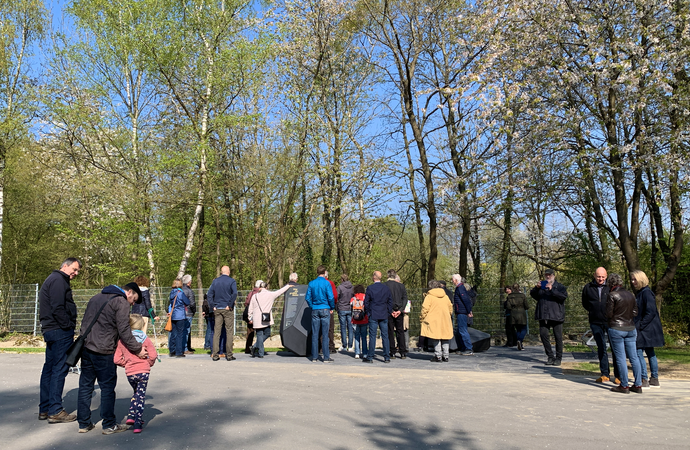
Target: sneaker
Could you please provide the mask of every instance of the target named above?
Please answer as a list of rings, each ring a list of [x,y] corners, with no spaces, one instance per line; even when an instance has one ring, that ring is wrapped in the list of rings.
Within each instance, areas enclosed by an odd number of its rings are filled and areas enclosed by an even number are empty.
[[[338,348],[338,352],[343,352],[345,351],[345,347],[342,346]]]
[[[220,360],[220,356],[218,355],[213,355],[212,358],[213,361],[217,361]]]
[[[556,360],[552,357],[548,357],[547,362],[546,361],[545,365],[554,365],[555,361]]]
[[[130,429],[130,426],[125,424],[117,424],[112,427],[103,429],[102,434],[107,435],[113,434],[126,431]]]
[[[597,383],[602,383],[610,381],[610,379],[608,376],[604,375],[601,376],[594,381]]]
[[[226,360],[229,361],[236,360],[236,358],[232,355],[228,356],[226,356]],[[258,352],[257,355],[258,357]]]
[[[58,413],[47,418],[49,424],[60,423],[67,423],[72,422],[76,420],[76,414],[68,414],[64,409]]]
[[[442,357],[442,362],[449,362],[449,358],[447,357]]]
[[[373,363],[373,360],[368,358],[364,358],[363,357],[362,362],[367,363]]]
[[[326,363],[330,363],[334,362],[334,359],[330,358],[326,359],[322,362]]]
[[[135,420],[130,418],[128,418],[125,423],[127,424],[125,425],[133,425],[135,424]]]
[[[389,363],[392,361],[390,359],[386,359],[385,358],[384,363]]]
[[[629,391],[632,392],[641,394],[643,393],[642,386],[633,386],[629,388]]]
[[[137,434],[142,432],[143,423],[136,422],[133,427],[133,433]]]
[[[78,433],[86,433],[90,431],[95,428],[95,425],[92,423],[90,423],[87,427],[83,428],[80,427],[78,431]]]
[[[39,412],[38,416],[38,420],[47,420],[49,416],[50,415],[46,412]]]
[[[518,341],[517,345],[517,349],[520,351],[522,351],[524,349],[522,343],[523,342]]]
[[[355,357],[355,359],[360,359],[360,355],[358,354],[356,354]]]
[[[438,363],[442,362],[442,359],[436,356],[435,356],[430,359],[430,362],[438,362]]]
[[[655,388],[660,388],[660,386],[658,378],[654,377],[652,377],[649,379],[649,383],[650,387]]]
[[[554,364],[552,365],[557,366],[561,366],[561,360],[562,359],[558,358],[554,360]]]
[[[646,379],[642,379],[641,387],[645,389],[649,389],[650,388],[650,384],[648,380]]]
[[[316,358],[314,359],[312,359],[311,362],[314,363],[318,362],[318,359]]]
[[[612,392],[617,392],[625,394],[629,394],[630,393],[630,389],[628,387],[624,387],[621,385],[620,385],[612,388],[611,389]]]
[[[183,358],[187,356],[183,353],[184,354],[179,354],[174,357],[178,358]]]
[[[474,355],[474,352],[470,350],[471,351],[465,351],[460,354],[463,356],[470,356]]]
[[[350,352],[353,352],[354,351],[354,347],[349,347],[347,350]]]
[[[393,354],[391,354],[390,357],[390,359],[396,359],[396,356]]]
[[[185,354],[194,354],[195,352],[191,350],[188,350],[183,353]]]

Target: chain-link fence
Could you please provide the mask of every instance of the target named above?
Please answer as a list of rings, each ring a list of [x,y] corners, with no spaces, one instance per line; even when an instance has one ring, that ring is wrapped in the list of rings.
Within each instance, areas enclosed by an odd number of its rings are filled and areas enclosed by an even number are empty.
[[[40,334],[38,299],[39,285],[24,285],[0,286],[0,326],[11,331]],[[501,303],[501,290],[486,288],[479,294],[473,311],[474,319],[473,327],[495,336],[505,335],[505,318]],[[566,303],[566,318],[564,326],[564,335],[581,336],[589,327],[587,313],[581,306],[580,297],[581,287],[573,286],[568,289],[569,297]],[[408,288],[407,293],[412,306],[410,317],[410,336],[418,336],[420,331],[419,314],[426,290],[418,288]],[[156,324],[157,330],[160,334],[165,321],[165,311],[169,302],[170,288],[154,288],[150,290],[153,308],[162,319]],[[79,329],[81,318],[89,299],[100,292],[100,289],[73,289],[73,296],[78,312],[77,330]],[[199,298],[199,289],[195,289],[197,312],[192,324],[192,336],[203,337],[206,329],[206,323],[201,316],[203,297]],[[246,324],[242,320],[244,300],[250,291],[239,291],[235,313],[235,335],[242,335],[246,334]],[[534,308],[537,302],[528,296],[529,308],[527,313],[529,334],[538,336],[538,325],[534,318]],[[277,334],[283,311],[283,296],[275,300],[273,311],[275,324],[272,333]],[[335,335],[340,336],[339,321],[335,317]],[[153,329],[149,326],[148,334],[153,334]]]

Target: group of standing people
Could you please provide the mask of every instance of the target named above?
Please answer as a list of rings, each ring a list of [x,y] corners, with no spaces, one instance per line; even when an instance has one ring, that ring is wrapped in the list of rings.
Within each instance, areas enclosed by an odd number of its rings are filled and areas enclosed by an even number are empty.
[[[635,270],[630,273],[630,278],[635,294],[625,289],[622,277],[614,273],[608,275],[605,268],[599,267],[595,272],[593,281],[584,286],[582,294],[582,305],[587,310],[591,329],[597,346],[600,369],[600,377],[596,380],[599,384],[613,380],[616,385],[611,391],[627,394],[631,392],[642,393],[642,389],[660,386],[658,378],[658,362],[654,348],[664,346],[663,331],[654,295],[649,286],[649,279],[643,271]],[[608,343],[613,350],[614,379],[611,380],[610,368],[606,349]],[[626,359],[630,362],[634,378],[632,386],[629,385]],[[649,364],[649,373],[644,358],[646,353]]]

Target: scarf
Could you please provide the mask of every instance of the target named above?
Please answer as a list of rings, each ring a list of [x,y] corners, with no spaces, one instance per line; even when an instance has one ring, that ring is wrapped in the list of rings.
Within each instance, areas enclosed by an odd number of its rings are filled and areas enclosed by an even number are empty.
[[[132,330],[132,333],[135,338],[139,343],[143,343],[147,337],[145,333],[143,331],[139,330]]]

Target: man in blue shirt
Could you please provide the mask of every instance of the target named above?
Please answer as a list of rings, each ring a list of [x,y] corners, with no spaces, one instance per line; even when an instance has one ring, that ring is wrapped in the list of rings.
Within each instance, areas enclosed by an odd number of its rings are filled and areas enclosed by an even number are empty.
[[[333,313],[335,306],[335,300],[331,284],[326,278],[327,271],[325,266],[321,265],[317,267],[317,277],[309,283],[305,299],[311,309],[312,339],[311,362],[317,362],[318,358],[318,341],[321,334],[323,354],[323,362],[326,363],[334,362],[330,356],[328,336],[330,321],[330,317]]]
[[[227,339],[226,342],[226,360],[231,361],[236,359],[233,355],[234,322],[233,311],[238,293],[235,279],[230,277],[230,270],[228,266],[221,267],[221,274],[218,278],[214,279],[207,293],[207,299],[210,309],[213,311],[215,323],[213,342],[213,361],[217,361],[220,359],[219,352],[219,345],[223,326],[225,327]]]
[[[367,287],[365,295],[365,311],[369,321],[369,342],[368,355],[362,361],[366,363],[372,363],[375,351],[377,329],[380,329],[381,336],[383,347],[384,363],[390,363],[390,350],[388,328],[388,319],[393,310],[393,303],[391,291],[387,285],[381,282],[382,275],[380,271],[373,272],[373,283]]]

